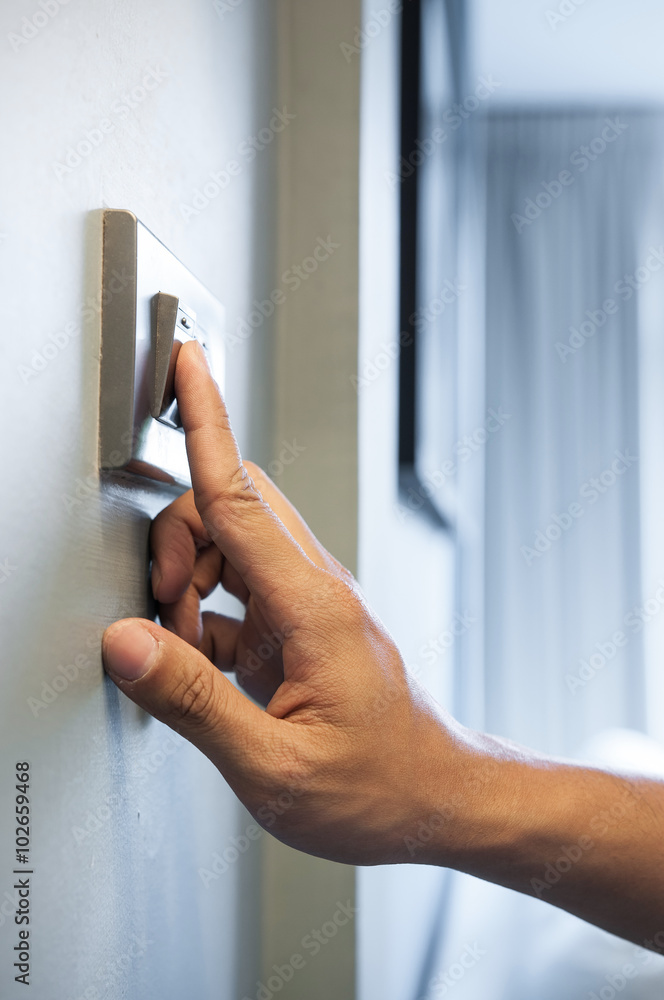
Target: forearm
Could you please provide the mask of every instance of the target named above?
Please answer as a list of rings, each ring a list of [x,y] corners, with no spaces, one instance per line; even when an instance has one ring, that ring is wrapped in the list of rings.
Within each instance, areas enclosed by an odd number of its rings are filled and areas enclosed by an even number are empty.
[[[424,849],[430,860],[537,897],[645,947],[656,949],[664,937],[664,782],[632,776],[624,776],[542,757],[501,740],[465,732],[458,750],[458,770],[451,787],[447,768],[448,804],[441,803],[441,816],[447,816]]]

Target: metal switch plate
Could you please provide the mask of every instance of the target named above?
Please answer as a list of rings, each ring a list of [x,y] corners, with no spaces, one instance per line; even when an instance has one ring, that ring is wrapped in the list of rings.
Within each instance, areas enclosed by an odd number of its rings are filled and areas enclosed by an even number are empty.
[[[156,480],[190,487],[191,483],[184,439],[173,389],[175,366],[181,344],[196,338],[205,349],[214,377],[223,390],[224,372],[224,307],[129,210],[105,210],[102,214],[102,330],[100,396],[100,468],[107,470],[120,469]]]

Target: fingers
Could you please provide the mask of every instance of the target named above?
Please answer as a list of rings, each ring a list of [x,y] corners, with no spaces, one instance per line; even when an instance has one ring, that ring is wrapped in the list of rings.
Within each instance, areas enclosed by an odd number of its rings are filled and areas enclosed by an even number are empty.
[[[106,630],[103,640],[104,666],[110,677],[128,697],[152,715],[180,733],[209,757],[226,777],[243,773],[248,748],[262,743],[263,738],[269,739],[274,720],[242,695],[204,655],[176,636],[152,622],[139,619],[128,619],[117,622]]]
[[[209,535],[274,621],[291,620],[310,588],[313,567],[303,550],[258,491],[243,465],[223,401],[209,371],[202,350],[193,342],[183,346],[178,357],[175,380],[176,393],[185,434],[195,500],[203,524]]]
[[[251,697],[264,706],[268,704],[284,679],[281,645],[285,637],[267,630],[259,631],[253,613],[243,622],[212,612],[204,612],[203,617],[203,636],[199,649],[222,671],[235,671],[238,683]]]
[[[243,623],[235,619],[213,612],[205,612],[202,617],[203,621],[203,632],[199,647],[200,651],[214,664],[216,668],[225,672],[234,671],[236,664],[238,643],[238,639]]]
[[[218,583],[222,569],[222,555],[211,542],[207,547],[201,550],[196,557],[192,570],[191,580],[183,594],[174,602],[169,604],[159,603],[159,615],[161,624],[195,646],[199,646],[202,638],[203,630],[201,615],[201,600],[209,595]]]
[[[235,569],[226,561],[214,543],[204,540],[209,538],[196,509],[192,491],[188,491],[160,512],[152,524],[150,538],[152,558],[152,591],[159,604],[160,623],[194,646],[199,646],[203,636],[200,601],[211,593],[220,581],[226,590],[245,603],[249,600],[249,592]]]
[[[160,512],[152,524],[150,538],[152,561],[152,585],[155,598],[161,603],[170,605],[182,598],[193,583],[202,597],[207,596],[220,580],[225,589],[244,603],[249,599],[248,589],[235,569],[228,561],[223,559],[216,546],[212,544],[195,505],[193,491],[189,490]],[[211,550],[217,553],[216,561],[207,553]]]
[[[156,517],[151,526],[150,541],[152,556],[152,587],[155,598],[162,603],[171,604],[180,598],[189,586],[192,580],[199,545],[209,543],[210,538],[193,501],[190,491],[175,500]]]
[[[237,571],[227,559],[215,559],[211,552],[218,552],[215,546],[207,542],[209,536],[196,508],[193,494],[190,490],[161,511],[152,524],[150,539],[152,558],[152,582],[154,597],[164,606],[160,611],[162,623],[185,638],[180,626],[185,622],[195,627],[200,626],[197,599],[208,595],[220,580],[225,590],[246,604],[249,598],[249,590]],[[317,540],[297,511],[264,472],[253,463],[247,461],[245,465],[262,495],[311,560],[322,568],[337,574],[341,567]],[[186,610],[179,609],[181,604],[186,604]]]

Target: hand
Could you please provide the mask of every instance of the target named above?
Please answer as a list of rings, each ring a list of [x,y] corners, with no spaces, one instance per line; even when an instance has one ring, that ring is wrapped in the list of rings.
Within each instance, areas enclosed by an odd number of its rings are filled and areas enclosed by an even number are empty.
[[[135,619],[115,623],[104,633],[105,670],[128,697],[183,735],[208,756],[259,823],[289,845],[329,859],[360,864],[411,861],[447,865],[536,896],[655,951],[664,948],[664,870],[660,862],[664,817],[664,782],[617,775],[548,758],[459,726],[409,677],[394,642],[367,607],[351,575],[324,550],[289,503],[259,469],[242,462],[223,403],[197,344],[181,348],[176,369],[176,390],[186,438],[194,491],[177,500],[155,520],[153,528],[153,587],[165,627]],[[200,599],[219,583],[246,604],[242,623],[212,613],[200,616]],[[247,692],[267,706],[263,710],[220,672],[234,670]]]
[[[136,618],[116,623],[104,634],[105,669],[121,690],[141,707],[182,734],[210,758],[255,818],[283,841],[324,858],[362,864],[411,859],[406,842],[447,789],[431,786],[435,764],[448,753],[450,763],[460,756],[458,742],[442,722],[442,712],[408,676],[395,644],[365,603],[352,576],[318,542],[294,508],[257,466],[242,462],[223,402],[197,344],[182,347],[176,369],[176,391],[187,443],[193,488],[158,515],[152,527],[153,587],[163,627]],[[243,622],[200,610],[200,601],[219,584],[246,604]],[[234,670],[243,689],[268,708],[264,712],[219,672]],[[281,797],[289,805],[277,816],[272,804]]]

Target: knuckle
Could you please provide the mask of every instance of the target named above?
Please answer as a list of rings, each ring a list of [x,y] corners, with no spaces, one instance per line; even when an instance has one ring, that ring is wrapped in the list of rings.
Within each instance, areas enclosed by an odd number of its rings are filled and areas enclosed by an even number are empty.
[[[172,716],[178,720],[196,724],[199,728],[208,729],[212,728],[218,716],[218,696],[215,686],[211,683],[208,671],[202,666],[197,666],[181,678],[171,693],[169,700],[170,712]]]
[[[345,566],[334,559],[336,572],[339,578],[353,593],[357,597],[358,584],[353,574]]]
[[[268,480],[268,476],[260,466],[251,461],[244,461],[244,466],[253,482],[254,482],[258,489],[260,489],[262,484],[266,483]]]
[[[356,581],[350,572],[346,570],[344,574],[340,575],[335,578],[335,589],[338,600],[355,607],[362,608],[362,603],[356,589]]]
[[[262,498],[245,464],[239,464],[224,485],[218,485],[214,490],[199,489],[197,504],[201,517],[209,533],[214,537],[214,532],[219,530],[219,526],[245,517],[248,511],[262,503]]]
[[[351,629],[361,625],[366,616],[366,608],[357,591],[354,578],[346,571],[346,575],[330,575],[328,579],[328,590],[325,596],[326,604],[333,618],[337,620],[342,629]]]

